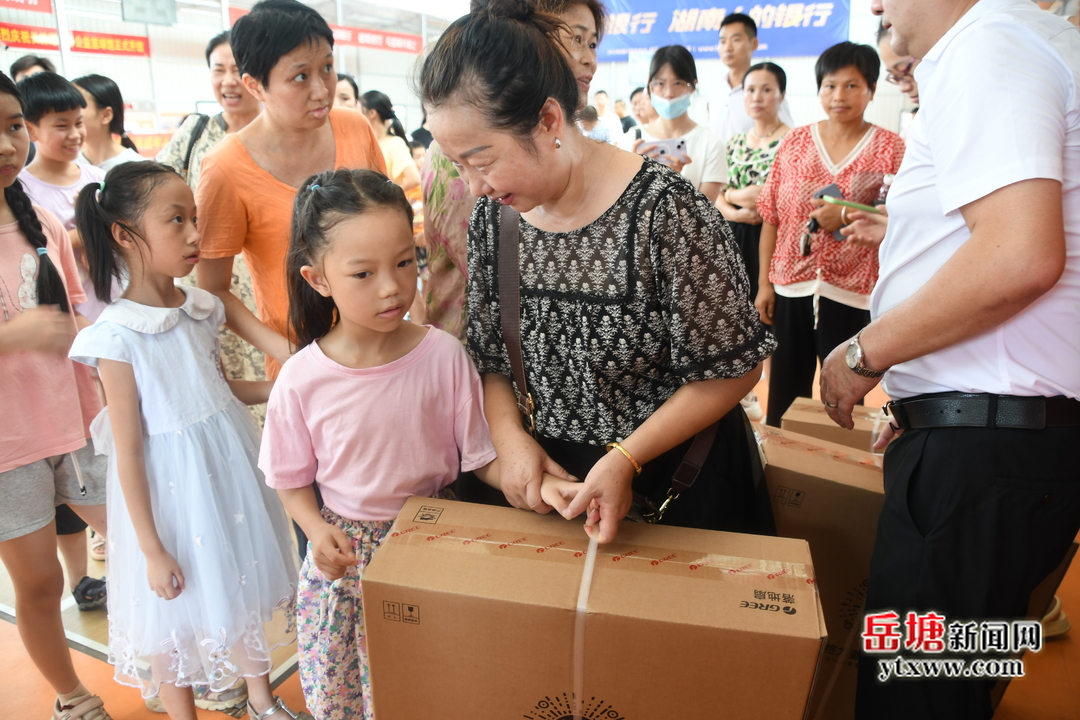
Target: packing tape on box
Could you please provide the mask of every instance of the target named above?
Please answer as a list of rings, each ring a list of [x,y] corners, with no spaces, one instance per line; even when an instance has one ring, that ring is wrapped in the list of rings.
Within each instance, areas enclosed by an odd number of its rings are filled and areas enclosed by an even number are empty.
[[[812,569],[804,564],[717,554],[704,554],[678,549],[612,543],[597,551],[595,564],[602,569],[672,575],[759,586],[764,582],[768,587],[786,591],[801,591],[814,584]],[[438,543],[440,549],[577,565],[587,563],[589,551],[588,539],[584,536],[579,539],[538,534],[519,535],[515,532],[453,525],[440,526],[437,533],[432,533],[433,526],[419,524],[391,533],[392,537],[406,536],[407,544]]]
[[[598,551],[598,542],[595,536],[590,539],[588,547],[580,584],[575,616],[573,673],[574,672],[573,716],[574,720],[581,720],[583,712],[584,686],[585,629],[588,604]]]
[[[861,453],[862,456],[853,456],[843,452],[788,437],[782,430],[759,424],[755,429],[755,434],[760,449],[767,444],[772,444],[790,447],[814,453],[834,461],[859,467],[867,468],[872,467],[880,469],[883,465],[882,456],[873,454],[868,451]],[[764,457],[763,464],[767,464]]]

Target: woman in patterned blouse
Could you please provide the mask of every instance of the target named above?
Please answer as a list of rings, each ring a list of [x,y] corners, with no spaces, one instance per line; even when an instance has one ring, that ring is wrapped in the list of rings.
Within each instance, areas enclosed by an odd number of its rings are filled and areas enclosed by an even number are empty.
[[[585,139],[572,119],[579,103],[578,83],[559,46],[560,25],[524,0],[490,0],[446,29],[422,67],[420,85],[431,132],[477,198],[469,233],[468,348],[484,379],[486,413],[500,461],[503,487],[511,504],[547,512],[538,494],[541,471],[585,478],[568,516],[596,507],[601,542],[611,541],[631,506],[631,487],[661,498],[693,435],[719,420],[721,428],[697,483],[670,507],[665,523],[753,532],[772,528],[767,497],[762,498],[757,453],[739,400],[753,387],[774,344],[750,303],[747,280],[729,231],[714,206],[680,175],[640,156]],[[510,378],[511,372],[500,320],[497,266],[499,225],[505,205],[519,211],[520,322],[526,379],[536,405],[536,439],[523,429]],[[619,441],[623,451],[604,453],[605,444]],[[646,466],[635,481],[635,465]]]
[[[778,345],[770,370],[767,423],[776,426],[795,397],[811,395],[817,362],[870,322],[869,301],[878,273],[877,251],[845,241],[837,231],[848,222],[843,208],[812,197],[814,193],[835,184],[845,199],[867,205],[876,199],[885,174],[897,173],[904,153],[904,143],[897,134],[864,121],[863,114],[874,93],[881,63],[873,47],[846,42],[830,47],[819,58],[815,67],[820,101],[828,119],[790,131],[784,138],[756,206],[763,221],[760,242],[760,274],[756,305],[764,322],[772,324]],[[821,229],[808,233],[808,221],[813,217]]]
[[[780,142],[790,128],[779,119],[779,109],[786,91],[786,75],[782,68],[769,61],[752,66],[743,77],[744,99],[747,113],[754,121],[754,127],[750,131],[733,136],[727,144],[728,187],[717,200],[716,205],[730,225],[744,262],[751,286],[751,296],[756,298],[758,286],[759,248],[762,220],[756,209],[756,202],[772,168]]]

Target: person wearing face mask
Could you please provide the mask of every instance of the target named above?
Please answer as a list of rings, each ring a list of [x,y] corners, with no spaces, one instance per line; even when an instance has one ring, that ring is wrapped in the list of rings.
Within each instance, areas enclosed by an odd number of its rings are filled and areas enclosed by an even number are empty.
[[[649,99],[658,116],[638,128],[633,128],[625,134],[619,144],[623,148],[657,160],[662,156],[657,141],[685,141],[681,154],[665,154],[661,161],[685,177],[712,202],[715,202],[727,180],[724,146],[720,139],[707,128],[692,121],[688,112],[698,80],[696,65],[690,52],[683,46],[673,45],[659,48],[652,58],[648,86]]]
[[[841,340],[851,337],[869,322],[870,293],[877,278],[877,255],[873,250],[837,239],[832,233],[848,223],[847,210],[814,197],[815,192],[833,189],[846,200],[868,205],[876,199],[885,175],[897,173],[904,155],[904,143],[897,134],[866,122],[863,116],[876,88],[881,63],[876,52],[868,46],[845,42],[830,47],[818,59],[815,69],[820,101],[828,119],[790,131],[781,143],[766,182],[755,205],[763,221],[760,242],[759,289],[755,303],[765,323],[772,325],[778,344],[769,377],[767,423],[776,427],[795,397],[810,397],[817,365]]]

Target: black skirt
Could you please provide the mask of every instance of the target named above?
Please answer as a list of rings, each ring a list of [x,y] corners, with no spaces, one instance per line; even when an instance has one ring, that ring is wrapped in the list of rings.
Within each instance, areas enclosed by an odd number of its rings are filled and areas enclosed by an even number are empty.
[[[712,448],[695,484],[670,505],[661,524],[694,528],[768,535],[776,535],[776,530],[757,444],[745,412],[738,405],[722,419]],[[641,475],[634,479],[633,489],[660,504],[671,486],[671,478],[693,441],[689,440],[646,464]],[[542,437],[538,441],[551,458],[573,475],[584,480],[591,468],[606,452],[603,447]],[[460,477],[455,491],[462,500],[508,506],[501,493],[483,484],[469,472]]]

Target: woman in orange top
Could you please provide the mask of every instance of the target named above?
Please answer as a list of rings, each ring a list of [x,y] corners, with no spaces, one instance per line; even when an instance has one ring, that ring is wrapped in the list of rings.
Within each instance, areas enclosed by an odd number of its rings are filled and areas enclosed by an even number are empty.
[[[225,138],[203,161],[197,195],[200,228],[203,238],[197,274],[198,286],[215,293],[239,319],[229,328],[266,353],[267,377],[275,378],[283,361],[290,355],[287,322],[288,303],[284,272],[295,192],[307,177],[334,168],[386,170],[381,151],[368,121],[359,113],[332,107],[337,78],[333,63],[333,32],[316,10],[292,0],[263,0],[233,26],[230,42],[247,90],[263,104],[263,112],[244,129]],[[250,270],[259,317],[254,316],[230,290],[234,257],[242,252]]]

